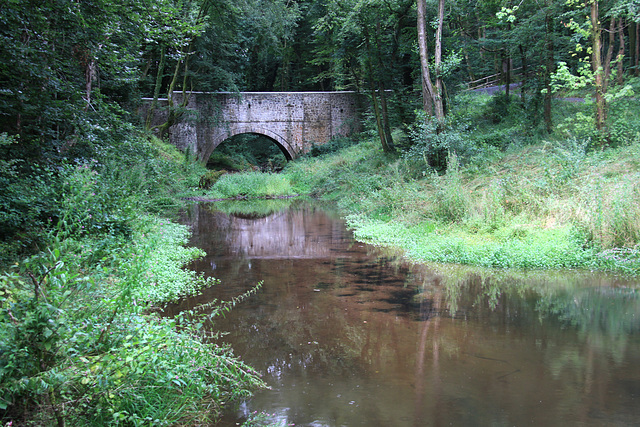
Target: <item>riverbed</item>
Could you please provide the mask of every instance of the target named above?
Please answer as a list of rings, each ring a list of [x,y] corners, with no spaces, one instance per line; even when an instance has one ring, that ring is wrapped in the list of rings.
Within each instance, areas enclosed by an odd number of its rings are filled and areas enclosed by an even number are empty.
[[[508,426],[532,425],[635,426],[640,418],[640,285],[637,279],[587,272],[551,272],[477,269],[464,266],[410,263],[398,252],[357,242],[334,209],[302,200],[266,201],[250,207],[245,202],[194,204],[183,220],[194,228],[191,243],[209,254],[189,267],[221,280],[221,284],[168,309],[173,313],[215,300],[228,301],[262,282],[260,290],[215,322],[215,329],[226,333],[218,342],[231,345],[235,353],[262,373],[270,389],[261,391],[226,415],[219,425],[236,425],[259,414],[272,425],[321,426]]]

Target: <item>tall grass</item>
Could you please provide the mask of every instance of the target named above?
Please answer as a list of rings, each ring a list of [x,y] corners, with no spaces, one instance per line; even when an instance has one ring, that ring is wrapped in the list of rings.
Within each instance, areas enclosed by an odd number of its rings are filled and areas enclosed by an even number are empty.
[[[200,195],[202,197],[208,199],[256,198],[266,198],[284,196],[290,196],[296,194],[287,176],[278,174],[254,172],[242,172],[223,175],[210,189]]]
[[[462,150],[460,155],[449,148],[446,172],[436,173],[415,148],[397,156],[384,155],[372,140],[332,154],[291,164],[285,171],[294,186],[301,186],[316,194],[338,201],[359,238],[373,242],[399,246],[416,259],[499,267],[552,268],[578,268],[620,271],[635,274],[640,272],[640,142],[637,138],[605,151],[591,151],[589,140],[572,137],[563,140],[535,138],[530,145],[511,144],[501,152],[480,147]],[[468,145],[484,141],[479,130],[467,129]],[[453,127],[448,132],[460,132],[461,127]],[[517,121],[508,126],[521,126]]]

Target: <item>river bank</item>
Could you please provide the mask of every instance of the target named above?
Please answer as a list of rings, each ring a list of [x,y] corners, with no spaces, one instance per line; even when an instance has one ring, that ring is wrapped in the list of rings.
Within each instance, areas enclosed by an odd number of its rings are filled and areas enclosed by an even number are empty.
[[[256,372],[233,355],[231,349],[211,343],[210,334],[201,327],[229,306],[213,304],[207,318],[188,312],[171,318],[160,316],[167,303],[218,284],[219,280],[204,277],[184,268],[186,264],[204,255],[203,250],[185,247],[191,231],[174,221],[175,213],[183,204],[179,196],[193,188],[204,169],[156,141],[131,135],[128,152],[120,145],[97,160],[66,164],[49,173],[46,191],[57,196],[46,227],[38,228],[35,220],[29,231],[38,248],[29,255],[15,255],[16,242],[4,241],[3,259],[15,256],[0,274],[0,414],[2,425],[200,425],[214,422],[226,403],[248,395],[263,384]],[[35,187],[33,177],[26,176],[14,184]]]
[[[227,175],[208,194],[220,194],[221,190],[229,197],[229,188],[241,188],[243,181],[253,183],[250,191],[275,196],[282,187],[282,194],[305,193],[337,202],[357,237],[370,243],[396,246],[418,261],[431,261],[503,268],[552,269],[581,269],[607,271],[636,275],[640,270],[640,143],[603,151],[592,151],[574,142],[515,147],[504,153],[493,153],[462,164],[456,156],[451,156],[446,173],[435,173],[425,164],[420,165],[406,156],[384,154],[371,138],[343,150],[313,158],[306,158],[290,163],[282,175],[265,174],[261,180],[256,173]]]

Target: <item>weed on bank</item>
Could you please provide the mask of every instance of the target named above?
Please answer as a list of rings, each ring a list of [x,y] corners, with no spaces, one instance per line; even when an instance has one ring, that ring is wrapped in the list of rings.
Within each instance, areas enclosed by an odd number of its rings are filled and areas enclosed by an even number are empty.
[[[257,373],[237,359],[229,349],[211,343],[211,333],[202,328],[206,320],[190,312],[174,318],[161,317],[160,306],[218,283],[214,278],[206,279],[182,267],[203,253],[198,249],[185,247],[190,230],[156,214],[180,205],[176,195],[196,182],[203,169],[184,160],[184,155],[178,162],[142,141],[130,141],[117,147],[117,156],[107,155],[58,167],[48,175],[46,192],[54,194],[56,203],[33,213],[35,225],[39,224],[41,211],[49,213],[41,227],[33,228],[28,240],[17,233],[13,243],[5,242],[5,253],[19,254],[19,243],[34,242],[38,248],[15,258],[0,275],[0,413],[2,423],[17,425],[200,425],[213,422],[226,403],[248,395],[254,389],[263,385]],[[1,176],[17,189],[29,187],[23,175],[7,175]],[[4,230],[22,225],[5,215]],[[226,307],[214,305],[210,316],[214,316]],[[20,203],[5,194],[5,204]]]
[[[371,243],[397,246],[416,260],[466,264],[493,267],[544,269],[566,268],[611,271],[633,274],[640,274],[640,138],[633,131],[637,123],[629,120],[619,132],[624,138],[605,150],[594,148],[588,135],[560,139],[534,133],[522,123],[512,121],[503,126],[471,127],[467,125],[471,119],[481,123],[482,115],[474,117],[456,115],[445,131],[438,135],[428,130],[421,118],[412,138],[423,142],[411,144],[395,155],[383,154],[373,134],[357,145],[316,158],[306,158],[291,164],[285,171],[295,188],[338,201],[357,237]],[[468,102],[485,103],[472,110],[482,112],[491,107],[491,100],[475,97]],[[506,144],[499,134],[516,135],[512,144]],[[488,132],[499,143],[487,143]],[[396,141],[406,137],[396,132]]]

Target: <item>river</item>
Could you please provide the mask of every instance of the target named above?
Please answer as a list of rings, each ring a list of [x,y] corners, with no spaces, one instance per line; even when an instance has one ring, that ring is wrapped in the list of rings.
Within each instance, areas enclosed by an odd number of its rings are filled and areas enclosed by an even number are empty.
[[[257,413],[272,425],[321,426],[607,426],[628,426],[640,424],[640,314],[639,281],[589,272],[551,272],[478,269],[452,265],[413,265],[393,251],[357,242],[336,212],[304,201],[264,201],[256,206],[238,203],[195,204],[183,220],[194,227],[191,243],[209,253],[191,267],[223,282],[168,309],[172,312],[192,308],[215,299],[227,301],[263,281],[261,289],[215,323],[216,330],[228,332],[220,341],[231,345],[235,353],[262,373],[270,389],[261,391],[226,415],[219,425],[237,425]]]

